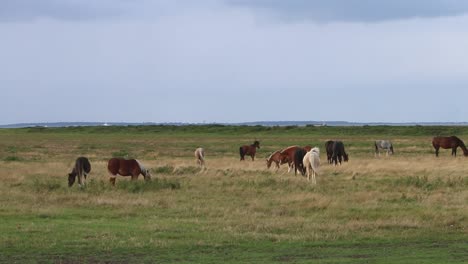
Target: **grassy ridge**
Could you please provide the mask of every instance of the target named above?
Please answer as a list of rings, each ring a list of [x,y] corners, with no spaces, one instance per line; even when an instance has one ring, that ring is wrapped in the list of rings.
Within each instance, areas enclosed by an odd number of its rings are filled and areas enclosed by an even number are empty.
[[[464,263],[468,258],[467,246],[468,224],[468,162],[464,157],[450,158],[450,151],[443,151],[437,160],[429,143],[433,134],[467,136],[468,129],[461,127],[283,127],[267,129],[263,127],[190,126],[186,127],[99,127],[0,129],[0,165],[2,169],[0,189],[0,262],[38,263],[108,262],[186,262],[209,263],[229,262],[358,263],[366,262],[385,263]],[[328,138],[343,138],[351,161],[339,168],[324,164],[324,153],[321,154],[322,164],[317,186],[313,186],[302,177],[287,174],[284,167],[278,172],[267,170],[263,159],[272,151],[293,144],[321,145]],[[142,179],[135,183],[120,177],[115,188],[109,185],[105,162],[112,156],[137,157],[151,170],[155,179],[146,185]],[[93,164],[87,188],[67,187],[66,175],[78,155],[88,156]],[[256,162],[238,162],[238,145],[250,143],[255,136],[263,140]],[[390,137],[395,143],[396,156],[377,158],[373,156],[372,140]],[[208,170],[199,171],[193,157],[194,148],[201,145],[206,149]]]

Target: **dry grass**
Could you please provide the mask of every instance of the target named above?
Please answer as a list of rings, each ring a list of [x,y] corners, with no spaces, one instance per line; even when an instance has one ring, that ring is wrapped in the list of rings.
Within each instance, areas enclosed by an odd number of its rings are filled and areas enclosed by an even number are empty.
[[[2,182],[2,202],[5,212],[13,209],[15,213],[58,214],[65,209],[83,206],[113,208],[122,215],[134,213],[142,208],[167,210],[176,215],[175,219],[185,219],[189,221],[209,223],[202,231],[225,232],[234,236],[280,240],[312,240],[335,239],[356,235],[386,236],[390,231],[411,229],[443,230],[454,227],[461,232],[467,232],[468,206],[467,176],[468,164],[465,159],[444,157],[437,159],[431,156],[407,157],[394,156],[386,158],[356,158],[341,166],[330,166],[322,159],[321,173],[316,186],[311,185],[304,177],[286,172],[286,166],[277,171],[267,170],[263,160],[240,162],[235,158],[221,157],[207,157],[207,170],[201,172],[193,159],[167,157],[156,160],[142,160],[148,168],[169,167],[165,174],[153,175],[157,178],[181,183],[181,188],[176,190],[163,189],[135,194],[127,190],[109,187],[105,161],[93,161],[89,190],[81,190],[76,186],[70,189],[66,188],[66,173],[70,168],[70,161],[26,162],[0,162],[3,169]],[[121,177],[117,179],[118,184],[128,183],[130,179]]]

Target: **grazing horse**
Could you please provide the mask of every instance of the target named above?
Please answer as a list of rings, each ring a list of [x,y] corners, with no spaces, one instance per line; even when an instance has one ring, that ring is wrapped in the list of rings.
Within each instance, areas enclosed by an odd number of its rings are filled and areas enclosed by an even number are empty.
[[[386,156],[388,156],[390,154],[394,154],[393,146],[391,141],[387,140],[376,140],[375,143],[375,155],[381,156],[380,155],[380,149],[385,150],[386,150]]]
[[[285,156],[284,156],[282,160],[281,152],[279,151],[274,151],[266,160],[267,167],[268,169],[270,168],[272,163],[274,162],[277,170],[280,168],[280,164],[287,163],[287,160]]]
[[[257,140],[255,140],[253,144],[249,145],[245,145],[240,147],[239,149],[240,157],[240,161],[245,160],[244,157],[246,155],[250,155],[252,159],[253,162],[256,152],[257,147],[259,150],[260,148],[260,142]]]
[[[86,183],[86,178],[88,173],[90,173],[91,169],[91,165],[89,161],[86,157],[80,157],[76,159],[74,168],[73,168],[71,173],[68,174],[68,186],[71,187],[74,183],[77,176],[78,176],[78,183],[80,187],[87,184]]]
[[[280,164],[287,163],[288,163],[288,174],[294,166],[295,160],[295,156],[296,150],[302,148],[298,146],[290,146],[286,148],[280,151],[280,157],[283,162]],[[313,147],[307,146],[301,149],[303,149],[307,152],[308,151]]]
[[[316,177],[318,174],[318,172],[320,164],[320,160],[319,156],[320,152],[318,147],[314,147],[308,152],[306,154],[303,159],[303,163],[306,169],[308,182],[312,176],[312,180],[313,184],[316,184]]]
[[[332,164],[333,149],[333,145],[334,141],[330,140],[328,141],[326,141],[325,146],[326,151],[327,155],[327,160],[329,164]]]
[[[200,147],[195,150],[194,154],[197,160],[198,165],[203,169],[205,165],[205,153],[203,148]]]
[[[305,170],[303,160],[307,152],[304,148],[303,148],[300,147],[296,149],[294,159],[294,165],[295,175],[297,175],[297,171],[298,169],[303,176],[305,174]]]
[[[434,137],[432,141],[432,144],[435,149],[435,153],[437,158],[439,153],[439,148],[447,149],[451,148],[452,150],[452,155],[456,157],[456,151],[459,146],[463,151],[464,155],[464,156],[468,156],[468,151],[464,144],[462,140],[455,136],[452,136],[448,137]]]
[[[342,141],[334,141],[333,145],[332,164],[333,162],[335,166],[339,163],[341,166],[342,158],[346,163],[349,159],[349,158],[346,152],[345,153],[344,145]]]
[[[117,174],[124,176],[131,176],[131,180],[136,180],[141,173],[143,175],[145,180],[148,181],[151,179],[151,175],[148,169],[145,168],[138,160],[132,159],[128,160],[120,158],[113,158],[108,161],[108,171],[110,174],[110,181],[112,185],[115,185],[115,181]]]

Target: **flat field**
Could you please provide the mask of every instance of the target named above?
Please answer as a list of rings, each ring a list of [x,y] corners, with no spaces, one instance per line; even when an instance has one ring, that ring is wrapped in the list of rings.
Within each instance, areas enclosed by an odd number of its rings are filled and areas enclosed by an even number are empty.
[[[439,159],[434,156],[431,140],[434,135],[456,135],[468,141],[468,127],[309,127],[139,126],[135,127],[92,127],[0,129],[0,263],[308,263],[468,263],[468,160],[460,149],[456,158],[450,156],[450,150],[442,150]],[[321,147],[321,170],[315,187],[302,176],[287,173],[286,165],[278,171],[266,168],[265,159],[270,153],[291,145],[311,145]],[[138,158],[152,172],[153,180],[146,184],[141,177],[135,182],[119,176],[115,188],[109,185],[106,163],[110,157]],[[92,165],[87,188],[67,187],[67,174],[78,156],[88,156]],[[338,167],[327,165],[323,145],[327,139],[342,139],[351,160]],[[262,142],[256,160],[239,162],[238,146],[251,143],[256,137]],[[396,155],[374,157],[373,141],[377,139],[392,139]],[[193,150],[199,146],[205,147],[207,170],[201,171],[196,165]]]

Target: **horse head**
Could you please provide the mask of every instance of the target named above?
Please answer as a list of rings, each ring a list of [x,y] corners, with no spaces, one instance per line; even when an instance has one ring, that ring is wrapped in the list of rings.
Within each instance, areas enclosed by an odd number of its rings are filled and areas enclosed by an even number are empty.
[[[70,173],[68,175],[68,186],[70,187],[74,184],[76,176],[76,174]]]
[[[349,158],[347,153],[344,153],[343,158],[344,156],[344,161],[347,162],[348,162]]]
[[[149,170],[147,169],[145,169],[144,172],[144,179],[147,181],[151,180],[151,174]]]
[[[254,146],[259,149],[260,149],[260,141],[259,140],[255,140],[253,144],[253,146]]]

